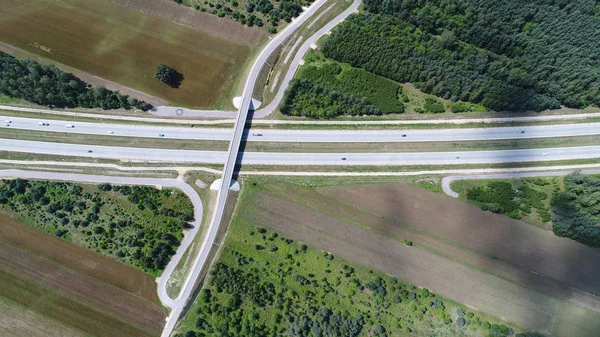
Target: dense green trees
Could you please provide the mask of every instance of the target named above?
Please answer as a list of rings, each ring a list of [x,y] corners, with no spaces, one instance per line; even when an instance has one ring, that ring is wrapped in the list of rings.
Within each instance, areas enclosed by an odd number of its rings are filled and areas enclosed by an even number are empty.
[[[575,240],[591,246],[600,247],[600,228],[598,224],[600,221],[600,178],[593,176],[589,176],[576,173],[565,177],[565,191],[556,194],[552,199],[551,203],[553,207],[553,230],[556,235],[568,237]]]
[[[600,104],[600,69],[597,58],[600,53],[600,32],[596,29],[600,24],[595,0],[564,1],[560,0],[541,1],[511,0],[422,0],[408,1],[386,0],[365,0],[365,8],[371,13],[355,15],[344,22],[325,43],[323,51],[326,56],[401,82],[411,82],[424,91],[449,99],[476,102],[495,110],[540,110],[558,107],[562,104],[570,107],[581,108],[591,104]]]
[[[298,116],[316,118],[331,118],[343,115],[359,116],[360,115],[379,115],[382,113],[363,98],[357,98],[353,96],[326,89],[321,86],[302,79],[292,80],[285,94],[285,98],[280,109],[283,114],[294,116]]]
[[[173,85],[175,78],[177,73],[176,70],[169,66],[165,64],[160,64],[159,66],[158,64],[155,74],[155,78],[168,85]]]
[[[193,207],[183,192],[165,188],[160,190],[144,186],[113,186],[109,184],[100,184],[95,188],[87,186],[85,190],[80,185],[60,182],[29,181],[21,179],[3,180],[0,184],[0,208],[14,213],[16,218],[31,226],[134,266],[152,274],[156,274],[165,267],[182,239],[182,230],[193,217]]]
[[[400,113],[404,112],[404,106],[400,98],[406,98],[402,94],[402,87],[397,83],[360,69],[342,66],[336,62],[331,60],[326,61],[313,54],[309,54],[305,59],[307,63],[299,69],[296,78],[306,80],[314,84],[321,86],[326,89],[365,99],[368,104],[372,105],[384,114],[391,113]]]
[[[147,103],[125,95],[98,86],[94,87],[84,82],[72,74],[64,72],[52,65],[41,64],[32,60],[20,60],[0,51],[0,93],[10,97],[23,99],[38,104],[53,107],[76,107],[114,109],[123,108],[128,109],[133,108],[147,110],[152,107]]]

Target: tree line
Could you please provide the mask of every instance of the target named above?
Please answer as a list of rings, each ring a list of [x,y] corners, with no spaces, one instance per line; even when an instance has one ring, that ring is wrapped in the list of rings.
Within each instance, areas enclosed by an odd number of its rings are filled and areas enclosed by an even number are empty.
[[[535,1],[517,0],[423,0],[407,1],[385,0],[364,0],[367,13],[354,15],[344,22],[324,44],[323,52],[326,56],[401,82],[412,82],[422,90],[455,101],[459,100],[479,103],[493,110],[541,110],[566,106],[576,108],[600,104],[600,97],[598,57],[600,53],[600,21],[595,0],[568,1],[564,0]]]
[[[36,61],[27,59],[19,60],[8,54],[0,52],[0,93],[13,98],[18,98],[41,105],[52,107],[67,108],[81,107],[88,108],[117,109],[121,108],[128,109],[134,108],[146,111],[153,107],[149,104],[132,97],[98,86],[92,86],[70,73],[64,72],[52,65],[41,64]]]

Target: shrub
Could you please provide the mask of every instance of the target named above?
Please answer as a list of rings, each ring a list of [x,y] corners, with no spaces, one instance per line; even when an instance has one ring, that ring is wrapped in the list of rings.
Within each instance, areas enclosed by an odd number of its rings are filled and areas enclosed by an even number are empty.
[[[428,97],[425,99],[424,108],[425,110],[432,113],[444,113],[445,111],[444,105],[438,100],[434,98]]]

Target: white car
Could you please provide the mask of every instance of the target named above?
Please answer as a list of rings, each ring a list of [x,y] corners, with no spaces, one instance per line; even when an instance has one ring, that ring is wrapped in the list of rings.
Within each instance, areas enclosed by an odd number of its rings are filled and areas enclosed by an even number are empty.
[[[74,125],[70,124],[66,124],[65,127],[68,128],[74,128]]]
[[[109,131],[106,133],[110,134],[114,134],[114,131]]]
[[[10,120],[7,120],[3,121],[7,124],[9,124],[13,122]]]
[[[542,156],[546,156],[546,153],[542,153]]]
[[[4,126],[9,127],[10,125],[11,124],[5,123]]]

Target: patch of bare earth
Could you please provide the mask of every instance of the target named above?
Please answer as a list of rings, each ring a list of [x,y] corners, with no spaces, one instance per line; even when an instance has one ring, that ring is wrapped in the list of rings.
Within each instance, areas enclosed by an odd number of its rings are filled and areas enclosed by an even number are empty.
[[[363,211],[316,192],[312,189],[282,184],[278,186],[274,184],[265,187],[269,194],[258,192],[246,200],[252,204],[244,218],[258,225],[266,226],[284,235],[333,253],[343,258],[398,277],[410,283],[428,288],[434,292],[523,327],[558,336],[594,336],[600,327],[600,323],[592,323],[584,327],[580,323],[582,319],[588,322],[598,322],[600,315],[589,310],[581,310],[570,302],[566,302],[542,292],[532,289],[531,284],[538,282],[546,286],[545,290],[559,289],[565,297],[573,288],[550,279],[531,277],[535,275],[513,265],[480,254],[474,251],[451,243],[423,231],[401,225],[379,215]],[[408,247],[400,242],[401,237],[414,240],[416,246]],[[586,293],[582,292],[577,294],[584,302]],[[513,274],[517,276],[517,281],[504,276]],[[521,284],[523,280],[530,282],[526,287]],[[593,301],[587,303],[592,306],[598,303]],[[390,231],[399,227],[401,231]],[[494,269],[490,273],[486,268]]]
[[[31,241],[27,241],[27,234],[33,234],[22,227],[28,227],[2,216],[0,223],[0,269],[78,301],[143,330],[158,335],[162,329],[167,312],[154,301],[140,297],[124,288],[140,292],[139,286],[129,282],[137,280],[145,281],[142,277],[136,277],[136,271],[131,268],[114,261],[98,256],[94,260],[85,249],[73,246],[66,242],[43,233],[31,236]],[[117,265],[116,271],[122,271],[123,275],[113,274]],[[115,278],[114,282],[108,278],[112,273]],[[128,275],[132,276],[132,280],[125,280]],[[10,235],[17,232],[21,235]],[[97,275],[97,278],[89,275]],[[121,265],[129,269],[122,268]]]
[[[199,11],[189,7],[177,4],[169,0],[109,0],[116,3],[162,19],[166,20],[195,29],[239,43],[253,47],[257,46],[261,39],[266,36],[265,30],[255,27],[249,27],[236,22],[227,18],[220,18],[214,15]]]
[[[573,286],[582,290],[595,294],[600,294],[600,249],[592,248],[566,238],[557,237],[552,233],[504,216],[482,211],[477,207],[463,203],[457,200],[409,185],[362,185],[349,187],[332,187],[320,189],[320,192],[365,210],[399,222],[485,254],[491,255],[520,267]]]

